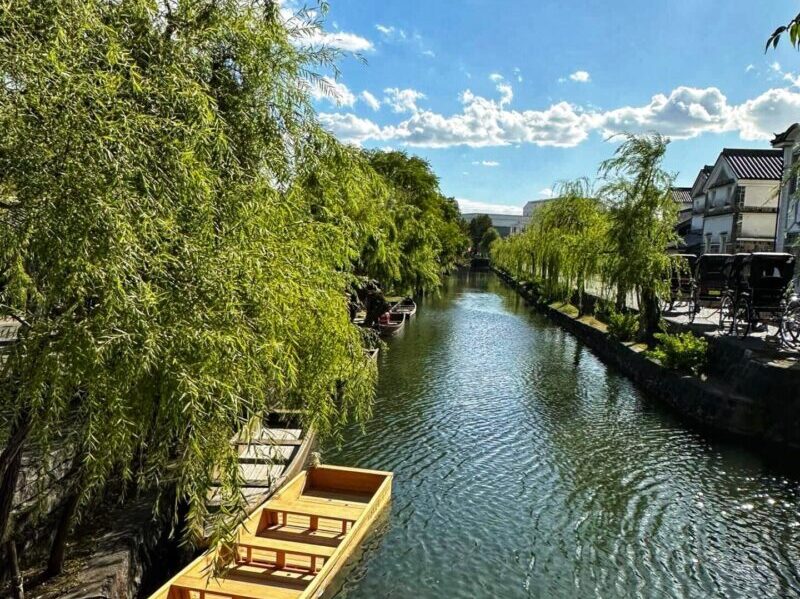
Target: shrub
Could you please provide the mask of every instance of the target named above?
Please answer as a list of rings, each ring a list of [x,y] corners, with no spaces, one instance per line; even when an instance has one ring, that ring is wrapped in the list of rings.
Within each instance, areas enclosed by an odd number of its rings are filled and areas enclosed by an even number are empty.
[[[630,341],[635,339],[638,335],[640,322],[637,313],[625,312],[620,313],[612,310],[607,313],[606,322],[608,328],[608,332],[611,337],[619,341]]]
[[[697,337],[690,332],[674,335],[659,333],[654,335],[660,344],[648,353],[649,357],[658,359],[665,367],[674,370],[699,374],[706,368],[708,344],[706,339]]]

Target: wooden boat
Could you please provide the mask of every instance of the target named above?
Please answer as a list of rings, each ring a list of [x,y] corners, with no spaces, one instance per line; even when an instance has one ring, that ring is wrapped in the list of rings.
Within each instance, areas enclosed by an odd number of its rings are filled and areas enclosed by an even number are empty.
[[[331,466],[319,466],[300,473],[260,507],[239,527],[233,549],[221,548],[207,552],[191,563],[152,595],[151,599],[314,599],[321,596],[367,533],[391,498],[392,473]],[[218,558],[230,564],[230,568],[218,577],[213,577],[211,565]]]
[[[402,313],[396,313],[389,311],[382,315],[379,320],[377,325],[381,335],[387,336],[395,333],[401,329],[405,324],[406,318],[406,314]]]
[[[245,512],[249,515],[273,493],[298,474],[304,467],[314,444],[316,435],[314,429],[303,430],[299,411],[277,411],[270,414],[261,427],[247,435],[241,435],[231,440],[236,446],[239,457],[239,466],[245,485],[242,489],[246,504]],[[219,489],[212,486],[207,499],[209,511],[214,512],[219,508],[220,502]]]
[[[409,318],[415,315],[417,310],[417,306],[413,299],[408,297],[398,302],[391,308],[391,312],[396,313],[403,313]]]

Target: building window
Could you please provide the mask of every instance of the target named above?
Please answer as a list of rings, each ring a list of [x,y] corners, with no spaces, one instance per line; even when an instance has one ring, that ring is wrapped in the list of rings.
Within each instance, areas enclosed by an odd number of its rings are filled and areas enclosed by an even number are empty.
[[[711,240],[712,238],[710,233],[705,235],[705,253],[710,253],[711,249]]]
[[[721,233],[720,236],[720,251],[723,253],[727,253],[727,242],[728,234],[726,233]]]

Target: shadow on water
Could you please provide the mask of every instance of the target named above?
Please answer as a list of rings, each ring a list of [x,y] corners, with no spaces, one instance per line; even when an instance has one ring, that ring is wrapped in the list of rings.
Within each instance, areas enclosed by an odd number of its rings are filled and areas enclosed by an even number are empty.
[[[394,496],[387,525],[370,541],[334,594],[337,598],[414,597],[590,597],[785,596],[800,592],[800,485],[796,476],[771,468],[763,456],[734,443],[713,439],[683,424],[659,404],[648,400],[625,378],[609,369],[568,333],[526,308],[522,299],[489,273],[452,277],[442,292],[421,302],[419,313],[381,356],[379,385],[373,419],[364,427],[347,430],[343,446],[325,448],[327,462],[395,471]]]

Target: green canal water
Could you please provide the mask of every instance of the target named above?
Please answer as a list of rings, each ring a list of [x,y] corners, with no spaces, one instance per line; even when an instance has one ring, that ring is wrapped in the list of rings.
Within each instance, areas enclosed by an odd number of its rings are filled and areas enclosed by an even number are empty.
[[[782,597],[800,594],[800,478],[772,470],[759,456],[738,444],[718,442],[686,426],[601,362],[576,339],[526,308],[520,298],[489,273],[452,277],[439,297],[424,300],[416,316],[381,356],[379,389],[373,419],[362,429],[348,429],[342,446],[324,448],[325,462],[395,471],[392,510],[344,578],[337,599],[413,598],[638,597]]]

